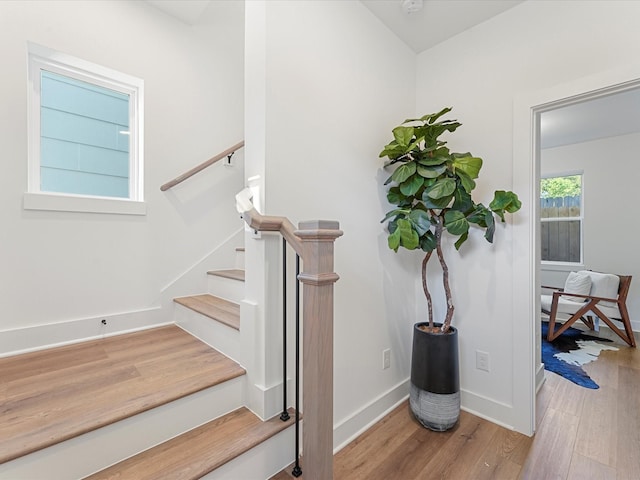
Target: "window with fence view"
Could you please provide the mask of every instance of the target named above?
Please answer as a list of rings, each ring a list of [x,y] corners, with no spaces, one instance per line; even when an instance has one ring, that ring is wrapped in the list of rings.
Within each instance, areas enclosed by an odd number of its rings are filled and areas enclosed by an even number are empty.
[[[543,261],[574,263],[582,263],[582,228],[583,218],[582,195],[582,174],[541,178],[540,199],[541,235],[541,257]]]

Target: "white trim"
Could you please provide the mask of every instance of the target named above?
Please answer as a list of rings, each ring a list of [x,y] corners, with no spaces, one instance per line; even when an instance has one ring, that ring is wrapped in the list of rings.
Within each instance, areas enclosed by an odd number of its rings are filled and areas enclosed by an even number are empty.
[[[467,390],[460,389],[461,399],[461,410],[467,412],[501,426],[510,430],[514,430],[514,425],[497,419],[513,419],[514,408],[513,405],[509,405]]]
[[[535,391],[536,367],[535,360],[536,333],[540,327],[540,261],[540,248],[537,236],[539,193],[539,163],[535,156],[535,148],[539,146],[538,129],[533,127],[539,122],[539,113],[557,107],[638,87],[640,83],[640,65],[630,64],[625,67],[574,80],[548,89],[526,93],[514,98],[514,153],[513,158],[514,188],[525,200],[516,221],[514,236],[514,284],[512,307],[514,322],[513,350],[514,368],[514,406],[519,404],[522,415],[528,409],[530,413],[529,430],[533,432],[535,425]]]
[[[28,180],[27,191],[31,194],[52,192],[41,192],[40,187],[40,119],[41,71],[45,70],[129,95],[129,196],[126,200],[133,202],[144,202],[144,92],[144,81],[133,76],[52,50],[43,46],[28,42]],[[71,195],[69,196],[95,199],[99,203],[104,203],[104,197],[84,195]],[[66,209],[66,204],[57,203],[55,208],[37,207],[42,210],[55,210]],[[111,209],[107,206],[108,211],[104,212],[99,209],[94,213],[131,213]],[[68,211],[77,211],[94,212],[94,209],[70,207]],[[146,214],[138,209],[136,214]],[[116,197],[109,197],[110,201]]]
[[[586,268],[584,263],[557,262],[547,261],[541,261],[541,270],[548,271],[556,271],[567,272],[574,271],[577,269],[581,270],[585,270]]]
[[[36,193],[26,192],[23,196],[23,209],[28,210],[94,213],[111,214],[140,215],[146,215],[146,203],[127,199],[122,199],[102,197],[88,197],[77,195],[73,195],[50,193]]]
[[[334,454],[339,451],[350,443],[356,438],[374,425],[396,408],[409,397],[409,384],[410,380],[406,379],[382,394],[345,418],[334,424],[333,435]]]
[[[51,348],[127,333],[153,328],[173,323],[163,318],[163,313],[159,307],[145,309],[99,316],[31,326],[0,331],[0,358]],[[102,320],[106,320],[106,325],[102,324]]]

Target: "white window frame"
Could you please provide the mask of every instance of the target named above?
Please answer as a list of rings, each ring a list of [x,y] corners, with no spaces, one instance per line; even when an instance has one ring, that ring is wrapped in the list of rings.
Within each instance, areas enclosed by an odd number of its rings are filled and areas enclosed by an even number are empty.
[[[540,222],[551,222],[577,220],[580,220],[580,260],[577,262],[559,261],[541,260],[541,262],[547,269],[556,270],[564,270],[568,267],[575,268],[579,268],[584,267],[584,204],[585,186],[584,171],[568,171],[570,172],[554,173],[545,174],[540,176],[541,179],[575,176],[581,176],[580,217],[548,217],[540,218]]]
[[[23,197],[24,208],[30,210],[41,210],[145,215],[144,190],[143,131],[144,133],[143,94],[144,81],[138,78],[28,42],[28,180],[27,191]],[[45,192],[40,191],[40,129],[41,70],[48,71],[129,95],[129,198],[124,198]]]

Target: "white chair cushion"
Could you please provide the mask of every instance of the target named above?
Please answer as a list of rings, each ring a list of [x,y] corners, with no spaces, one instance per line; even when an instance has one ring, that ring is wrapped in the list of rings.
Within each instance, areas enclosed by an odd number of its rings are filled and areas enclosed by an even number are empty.
[[[577,302],[569,300],[561,296],[558,301],[558,308],[557,313],[572,315],[585,305],[583,302]],[[618,307],[610,307],[601,305],[604,302],[600,302],[597,306],[607,317],[615,319],[620,319],[621,317]],[[541,308],[546,311],[550,312],[553,296],[551,295],[541,295]],[[585,315],[595,315],[593,311],[588,311]]]
[[[585,295],[589,295],[592,287],[592,280],[590,274],[583,272],[570,272],[566,280],[564,288],[564,292],[567,293]],[[574,297],[562,297],[566,300],[576,302],[583,302],[587,300]]]
[[[581,271],[577,273],[587,273],[591,278],[591,290],[590,295],[598,297],[617,299],[620,279],[617,275],[588,271]],[[601,301],[598,305],[598,307],[608,307],[617,310],[617,303],[613,302],[605,302]]]

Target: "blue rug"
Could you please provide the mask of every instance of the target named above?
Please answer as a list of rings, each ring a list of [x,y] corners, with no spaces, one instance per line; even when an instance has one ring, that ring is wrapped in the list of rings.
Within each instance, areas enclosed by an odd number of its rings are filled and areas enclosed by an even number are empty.
[[[570,364],[558,358],[554,355],[561,353],[565,353],[576,350],[581,348],[577,341],[586,341],[611,342],[610,340],[592,336],[585,334],[580,330],[570,327],[561,335],[552,342],[547,342],[548,322],[542,322],[541,330],[542,338],[542,359],[545,369],[560,375],[578,385],[592,389],[598,389],[599,387],[579,365]]]

